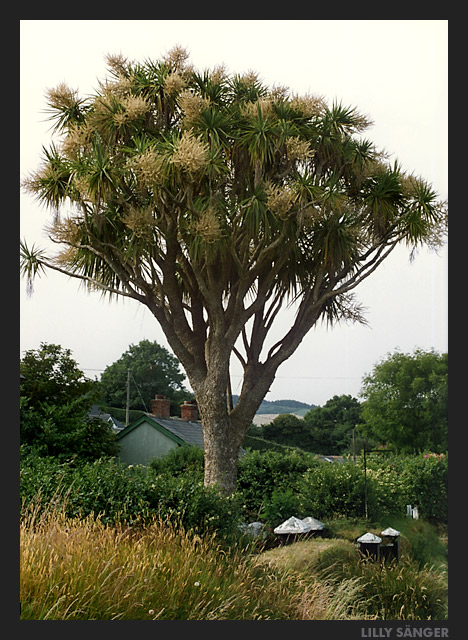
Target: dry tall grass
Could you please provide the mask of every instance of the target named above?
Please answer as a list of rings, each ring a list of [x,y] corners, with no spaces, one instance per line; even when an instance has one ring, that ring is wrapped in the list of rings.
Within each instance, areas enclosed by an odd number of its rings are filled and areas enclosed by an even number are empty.
[[[177,620],[278,619],[327,619],[334,600],[329,590],[317,582],[303,580],[291,573],[258,564],[240,550],[228,552],[218,545],[215,538],[203,538],[185,533],[159,520],[141,527],[109,526],[92,517],[80,520],[67,518],[62,511],[40,512],[32,508],[21,522],[21,585],[22,619],[55,620],[84,619],[88,620],[163,619]]]
[[[270,550],[255,556],[239,548],[228,550],[219,545],[215,537],[203,537],[185,532],[159,519],[140,525],[107,525],[92,516],[82,519],[68,518],[63,509],[42,510],[31,508],[21,519],[21,587],[22,619],[53,620],[252,620],[446,619],[446,578],[442,572],[427,566],[420,569],[410,560],[388,565],[363,561],[354,546],[348,540],[338,539],[305,541]]]

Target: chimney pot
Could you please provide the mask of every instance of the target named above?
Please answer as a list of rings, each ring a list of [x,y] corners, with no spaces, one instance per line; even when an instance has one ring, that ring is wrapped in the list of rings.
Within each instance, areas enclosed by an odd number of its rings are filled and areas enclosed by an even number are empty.
[[[152,416],[165,419],[170,417],[170,409],[171,401],[164,396],[166,395],[156,394],[154,399],[151,402],[151,406]]]
[[[181,406],[180,404],[181,414],[181,419],[185,421],[194,422],[198,421],[198,408],[196,404],[194,404],[190,401],[185,401]]]

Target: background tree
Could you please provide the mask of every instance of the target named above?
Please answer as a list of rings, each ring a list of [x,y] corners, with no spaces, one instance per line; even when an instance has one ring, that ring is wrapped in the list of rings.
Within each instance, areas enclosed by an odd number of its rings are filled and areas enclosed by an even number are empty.
[[[54,344],[41,343],[39,350],[27,350],[20,362],[20,372],[24,377],[21,383],[20,410],[20,443],[37,449],[41,454],[69,458],[73,456],[88,459],[95,459],[108,455],[114,455],[117,451],[114,434],[101,420],[88,418],[89,410],[98,397],[99,392],[95,383],[86,378],[71,356],[71,351]]]
[[[311,431],[312,450],[317,453],[332,455],[339,455],[352,450],[353,430],[360,421],[361,405],[357,399],[349,395],[335,395],[321,407],[316,407],[307,412],[304,417],[304,421]]]
[[[271,423],[263,425],[262,430],[262,435],[265,439],[273,441],[277,443],[294,447],[299,447],[306,450],[311,450],[312,439],[310,428],[305,424],[304,420],[293,414],[280,414],[273,419]]]
[[[72,401],[79,400],[85,408],[91,407],[90,395],[94,387],[94,383],[85,377],[83,372],[79,369],[76,362],[73,358],[70,350],[54,344],[40,343],[39,349],[25,351],[20,363],[20,372],[24,377],[21,384],[21,395],[27,397],[32,405],[37,406],[45,402],[54,403],[58,405]]]
[[[100,378],[100,385],[104,401],[111,407],[126,408],[127,392],[127,371],[131,370],[130,383],[130,408],[134,409],[151,410],[150,400],[157,394],[165,394],[174,404],[173,410],[178,410],[181,402],[192,397],[183,387],[184,375],[180,370],[180,363],[168,350],[157,343],[142,339],[137,345],[130,345],[129,349],[116,361],[105,369]]]
[[[362,413],[364,431],[370,435],[402,452],[411,453],[428,449],[438,453],[448,450],[448,354],[441,354],[434,351],[425,351],[418,349],[411,354],[397,352],[388,356],[375,366],[372,372],[364,378],[361,395],[364,399]]]
[[[350,292],[376,269],[398,244],[437,246],[442,243],[447,209],[427,182],[406,173],[396,164],[388,165],[383,155],[362,135],[371,122],[355,109],[338,104],[328,105],[321,97],[295,95],[285,88],[264,86],[255,73],[231,76],[221,67],[200,72],[192,68],[185,51],[177,46],[163,60],[134,63],[121,56],[108,56],[109,76],[93,95],[85,99],[63,83],[46,94],[57,137],[45,152],[43,165],[24,182],[24,187],[55,212],[48,234],[61,248],[52,258],[39,248],[21,243],[22,269],[30,289],[35,276],[48,267],[84,281],[91,288],[115,296],[128,296],[145,305],[160,324],[172,350],[182,364],[195,395],[202,420],[205,446],[205,481],[231,493],[236,485],[238,451],[258,406],[271,386],[279,366],[293,354],[309,330],[321,319],[363,321],[361,310]],[[244,372],[239,400],[231,411],[227,402],[230,356],[238,357]],[[292,326],[273,345],[268,336],[284,303],[294,301],[297,312]]]

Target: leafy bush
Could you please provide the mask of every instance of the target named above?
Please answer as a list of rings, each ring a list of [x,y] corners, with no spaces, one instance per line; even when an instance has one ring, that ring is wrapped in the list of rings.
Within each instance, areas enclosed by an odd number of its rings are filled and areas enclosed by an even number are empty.
[[[185,528],[200,532],[215,532],[224,537],[228,537],[235,532],[240,521],[240,506],[237,497],[229,497],[222,494],[214,487],[204,487],[202,479],[195,479],[189,476],[174,477],[167,475],[151,476],[150,483],[146,488],[145,497],[150,510],[157,513],[161,516],[181,525]]]
[[[377,455],[368,457],[367,466],[367,493],[368,513],[371,518],[380,518],[388,514],[405,514],[407,504],[418,505],[420,517],[436,522],[447,523],[448,500],[447,491],[448,465],[447,456],[425,454],[417,456],[395,456],[387,459]],[[356,463],[349,461],[333,464],[320,462],[304,474],[302,480],[295,486],[301,497],[302,510],[308,511],[318,518],[332,518],[337,516],[354,517],[362,517],[365,513],[365,496],[363,459]]]
[[[203,478],[204,462],[204,451],[199,447],[193,446],[186,444],[171,450],[163,457],[157,459],[153,459],[149,466],[158,474],[164,474],[171,475],[176,477],[189,474],[190,476],[199,480]]]
[[[302,514],[300,510],[301,508],[298,494],[291,489],[279,490],[275,489],[270,497],[265,499],[262,510],[260,514],[261,518],[266,520],[272,528],[277,526],[294,514],[297,517],[304,516],[307,514]]]
[[[59,493],[70,486],[73,472],[69,463],[60,462],[57,458],[41,456],[35,448],[31,448],[25,444],[20,447],[20,495],[22,502],[26,505],[39,498],[43,504],[48,504],[52,503]]]
[[[444,454],[425,453],[414,456],[394,456],[384,459],[377,455],[369,455],[367,464],[368,474],[376,502],[375,506],[379,515],[386,513],[404,513],[406,504],[417,505],[420,517],[436,522],[448,523],[448,455]]]
[[[304,473],[300,483],[299,492],[300,490],[302,508],[318,519],[330,519],[341,514],[347,517],[363,515],[365,510],[364,499],[365,495],[364,482],[364,475],[359,467],[352,463],[334,463],[322,462],[314,468]]]
[[[171,518],[186,527],[199,531],[218,531],[221,536],[231,535],[242,517],[246,521],[262,519],[272,528],[292,515],[299,517],[309,515],[327,521],[337,517],[358,518],[364,516],[364,475],[362,462],[329,463],[318,460],[308,453],[290,449],[287,454],[271,451],[248,451],[239,462],[238,489],[232,498],[226,498],[215,489],[203,487],[203,452],[195,447],[180,447],[165,458],[153,462],[151,467],[125,466],[113,459],[100,459],[90,463],[79,459],[63,461],[50,457],[42,457],[30,447],[21,446],[21,498],[25,506],[39,497],[44,505],[55,503],[66,496],[68,515],[100,514],[105,524],[120,521],[131,522],[155,513]],[[404,517],[406,504],[418,504],[421,518],[443,523],[447,522],[447,456],[400,456],[384,459],[378,456],[369,456],[367,471],[368,514],[372,518],[382,518],[388,515]]]
[[[114,460],[104,459],[89,463],[61,463],[52,458],[43,458],[35,454],[22,456],[21,469],[21,497],[24,508],[40,499],[42,507],[63,501],[68,516],[85,517],[90,514],[99,515],[102,523],[131,522],[144,520],[157,514],[187,528],[200,532],[214,531],[223,536],[231,535],[237,528],[240,516],[240,508],[236,499],[223,496],[214,487],[208,488],[203,486],[203,480],[187,474],[178,476],[157,475],[153,469],[142,466],[125,466]]]
[[[433,521],[448,522],[448,456],[443,454],[436,455],[432,454],[426,454],[416,457],[409,457],[406,470],[406,479],[409,503],[418,505],[420,516]]]
[[[286,453],[271,450],[261,451],[248,451],[239,461],[237,492],[240,496],[245,510],[246,517],[257,517],[265,501],[269,500],[275,490],[279,492],[287,490],[297,491],[297,487],[303,473],[318,463],[312,455],[306,452],[291,449]]]

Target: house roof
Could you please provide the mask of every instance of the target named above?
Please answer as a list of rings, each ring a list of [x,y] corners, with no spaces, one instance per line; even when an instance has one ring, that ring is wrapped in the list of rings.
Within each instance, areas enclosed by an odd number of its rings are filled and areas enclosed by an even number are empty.
[[[116,431],[122,430],[124,427],[123,423],[122,423],[116,419],[110,414],[102,411],[98,405],[92,405],[92,406],[88,413],[88,418],[100,418],[103,422],[107,423]]]
[[[125,428],[117,435],[117,439],[120,439],[144,422],[164,433],[173,440],[179,444],[185,443],[198,446],[204,448],[203,436],[201,423],[184,421],[177,418],[170,418],[164,419],[151,416],[143,416]]]

